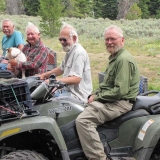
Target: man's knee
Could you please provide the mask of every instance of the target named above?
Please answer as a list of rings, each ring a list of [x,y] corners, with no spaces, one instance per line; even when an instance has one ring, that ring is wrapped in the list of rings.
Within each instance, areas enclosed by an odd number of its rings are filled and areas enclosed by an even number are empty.
[[[79,126],[80,125],[82,121],[81,120],[81,115],[80,117],[81,114],[77,117],[75,123],[76,121],[76,126]]]
[[[87,118],[84,113],[83,111],[80,115],[79,113],[79,115],[76,119],[75,124],[76,122],[76,126],[82,126],[87,122]]]

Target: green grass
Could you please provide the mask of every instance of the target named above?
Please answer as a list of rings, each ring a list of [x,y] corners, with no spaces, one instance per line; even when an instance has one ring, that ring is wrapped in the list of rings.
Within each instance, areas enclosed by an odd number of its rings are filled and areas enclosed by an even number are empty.
[[[131,21],[125,20],[113,21],[106,19],[101,19],[103,18],[98,19],[88,18],[83,19],[71,18],[66,17],[61,19],[61,21],[65,21],[72,25],[76,28],[79,35],[79,41],[89,54],[90,61],[92,74],[92,79],[94,88],[98,88],[98,73],[104,71],[106,67],[108,60],[109,55],[106,51],[104,44],[103,37],[103,32],[106,27],[112,24],[118,25],[123,29],[125,37],[125,48],[133,54],[137,61],[140,70],[140,74],[148,78],[148,83],[149,89],[160,89],[160,59],[159,61],[160,55],[160,33],[159,35],[160,29],[159,25],[160,23],[160,19],[137,20]],[[23,15],[18,16],[18,15],[13,16],[5,15],[0,15],[0,20],[7,18],[11,19],[15,24],[16,28],[22,32],[25,37],[25,27],[29,21],[33,23],[39,27],[39,23],[40,17],[31,17]],[[42,35],[41,38],[44,43],[49,47],[53,49],[57,54],[57,61],[59,65],[65,54],[62,49],[61,45],[58,40],[58,37],[51,38],[47,38]],[[1,39],[3,34],[1,31],[0,35]],[[2,53],[2,50],[0,50],[0,53]]]

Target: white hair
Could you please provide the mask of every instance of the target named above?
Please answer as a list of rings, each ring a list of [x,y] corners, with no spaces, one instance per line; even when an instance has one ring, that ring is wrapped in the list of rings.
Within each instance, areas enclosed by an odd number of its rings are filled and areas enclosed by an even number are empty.
[[[105,28],[104,34],[105,36],[105,33],[109,30],[116,30],[120,37],[123,37],[123,32],[121,28],[115,25],[110,25],[110,26]]]
[[[13,22],[9,19],[4,19],[1,23],[1,27],[3,27],[3,23],[5,22],[9,22],[12,27],[14,27],[14,26]]]
[[[70,32],[70,36],[72,39],[72,36],[76,36],[77,37],[76,42],[77,44],[78,42],[78,35],[76,29],[72,26],[66,23],[67,22],[62,22],[63,26],[62,24],[61,31],[65,28],[68,28]]]
[[[39,35],[40,32],[37,26],[36,27],[33,23],[29,22],[27,23],[29,24],[27,24],[25,32],[28,33],[26,32],[30,29],[34,29],[35,33],[38,33]]]

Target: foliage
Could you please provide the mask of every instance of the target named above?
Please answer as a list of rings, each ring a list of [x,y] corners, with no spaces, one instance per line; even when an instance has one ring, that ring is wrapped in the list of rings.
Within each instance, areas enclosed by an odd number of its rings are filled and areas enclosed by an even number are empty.
[[[52,37],[56,36],[59,32],[60,24],[59,18],[60,18],[62,13],[61,13],[63,8],[62,5],[61,0],[40,0],[40,4],[39,15],[41,16],[40,25],[40,26],[42,30],[42,34],[47,36]]]
[[[96,18],[101,18],[99,17],[104,18],[108,18],[113,20],[114,18],[115,20],[118,13],[118,5],[117,0],[106,0],[108,1],[104,0],[100,0],[96,1],[98,0],[93,0],[94,2],[93,9],[95,17]]]
[[[140,19],[142,14],[141,10],[138,6],[137,3],[134,3],[130,8],[127,14],[126,15],[126,19],[131,20]]]
[[[138,4],[138,5],[141,9],[142,13],[142,18],[147,19],[145,18],[149,18],[149,12],[148,7],[149,9],[148,3],[149,5],[150,0],[140,0]]]
[[[155,18],[159,19],[160,17],[160,9],[156,11],[156,15]]]
[[[108,18],[112,20],[116,19],[118,12],[118,4],[117,0],[100,0],[96,1],[98,0],[92,0],[94,1],[93,8],[94,17],[97,18]]]
[[[91,16],[92,15],[93,1],[89,0],[77,0],[76,3],[77,1],[77,6],[79,10],[79,16],[80,14],[82,19],[82,17]]]
[[[154,18],[160,18],[160,17],[157,17],[158,14],[159,16],[160,8],[160,0],[150,0],[149,7],[150,16]]]
[[[39,0],[22,0],[23,4],[25,8],[25,11],[26,15],[33,16],[37,16],[38,14],[39,4],[40,6]]]
[[[0,14],[4,14],[4,13],[6,9],[6,1],[4,0],[0,0]]]
[[[55,3],[59,2],[60,3],[58,4],[63,6],[61,17],[70,17],[83,18],[87,17],[98,18],[108,18],[112,20],[116,20],[119,11],[118,10],[118,4],[120,1],[122,2],[126,2],[126,5],[131,3],[132,0],[85,0],[59,0]],[[160,4],[160,0],[139,0],[138,5],[138,6],[141,10],[142,13],[141,18],[145,19],[148,18],[160,18],[160,7],[159,9]],[[39,14],[38,11],[40,8],[40,1],[45,1],[43,0],[22,0],[23,4],[25,8],[26,15],[32,16],[36,16]],[[6,9],[6,0],[0,0],[0,12],[1,14],[5,13]],[[127,14],[133,17],[136,15],[132,16],[130,12]],[[136,9],[138,14],[139,11]]]
[[[108,0],[106,1],[104,0],[105,6],[103,9],[102,16],[100,17],[107,18],[108,18],[112,20],[116,19],[118,12],[118,4],[117,0]]]
[[[64,7],[62,11],[64,17],[75,17],[79,15],[77,14],[78,12],[78,8],[75,6],[77,5],[75,0],[62,0],[62,3]]]
[[[148,78],[149,89],[160,89],[160,71],[159,62],[160,52],[159,54],[160,46],[160,36],[159,32],[160,28],[160,19],[147,19],[128,20],[124,19],[118,20],[112,20],[100,18],[96,19],[88,17],[84,18],[72,18],[64,17],[59,20],[64,21],[74,26],[79,34],[79,41],[86,50],[90,58],[91,69],[92,73],[92,81],[95,89],[98,87],[98,72],[103,72],[108,62],[108,58],[109,54],[107,53],[104,45],[103,36],[103,32],[106,27],[112,24],[120,26],[124,32],[125,42],[125,47],[128,51],[132,53],[136,59],[140,70],[140,74]],[[28,21],[32,22],[40,28],[40,16],[36,17],[23,15],[0,15],[0,21],[7,18],[11,19],[14,23],[17,30],[19,30],[23,33],[26,39],[25,28]],[[41,36],[42,41],[50,48],[57,52],[57,60],[58,66],[63,58],[65,54],[62,49],[62,47],[58,40],[58,37],[49,38],[42,35]],[[3,32],[1,30],[0,34],[1,38],[3,36]],[[0,53],[2,53],[2,50],[0,50]]]
[[[62,0],[62,2],[64,6],[64,8],[62,12],[63,12],[65,17],[72,17],[83,18],[87,16],[92,16],[93,1],[91,0]]]
[[[94,17],[92,18],[98,18],[102,16],[102,11],[105,7],[105,3],[104,5],[103,0],[97,0],[99,1],[95,0],[94,0],[93,11]]]

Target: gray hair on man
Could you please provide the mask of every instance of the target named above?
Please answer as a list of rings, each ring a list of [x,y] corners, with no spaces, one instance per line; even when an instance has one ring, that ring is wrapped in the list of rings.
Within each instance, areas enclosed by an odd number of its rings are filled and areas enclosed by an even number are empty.
[[[123,37],[123,32],[121,28],[115,25],[110,25],[110,26],[105,28],[104,34],[105,36],[105,34],[108,30],[112,30],[112,29],[116,30],[120,37]]]
[[[5,22],[9,22],[12,27],[14,27],[14,26],[13,22],[9,19],[4,19],[1,23],[1,27],[3,27],[3,23]]]
[[[25,32],[28,33],[26,32],[30,29],[34,29],[35,33],[39,34],[40,32],[37,26],[36,27],[33,23],[29,22],[27,23],[29,24],[27,24]]]
[[[62,24],[61,30],[65,28],[69,28],[70,32],[70,36],[72,39],[72,36],[76,36],[77,38],[76,39],[76,43],[78,43],[78,36],[77,32],[75,28],[69,24],[65,23],[67,22],[62,22],[63,26]]]

